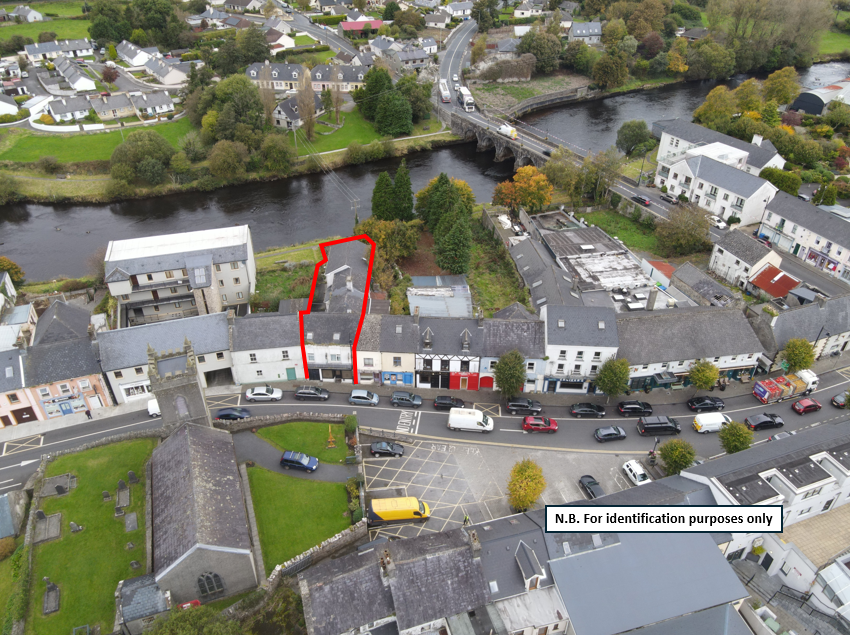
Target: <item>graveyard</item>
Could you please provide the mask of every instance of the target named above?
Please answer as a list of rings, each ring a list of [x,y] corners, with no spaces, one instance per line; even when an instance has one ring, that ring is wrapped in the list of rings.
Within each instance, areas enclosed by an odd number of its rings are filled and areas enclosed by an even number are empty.
[[[145,573],[147,562],[145,543],[145,465],[155,445],[153,439],[140,439],[101,447],[60,457],[48,464],[42,488],[40,508],[31,512],[36,515],[32,572],[26,633],[42,635],[66,635],[78,627],[99,625],[102,633],[111,632],[115,609],[114,592],[120,580]]]

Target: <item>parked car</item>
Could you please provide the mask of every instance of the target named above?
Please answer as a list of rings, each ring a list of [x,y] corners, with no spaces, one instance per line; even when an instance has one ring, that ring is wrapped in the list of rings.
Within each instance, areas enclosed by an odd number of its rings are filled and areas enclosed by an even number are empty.
[[[329,399],[330,394],[326,389],[310,386],[302,386],[295,391],[294,396],[296,400],[320,400],[325,401]]]
[[[291,451],[286,451],[281,455],[280,464],[284,469],[298,469],[310,472],[315,472],[319,464],[318,459],[299,452]]]
[[[22,73],[21,71],[21,77],[24,78],[28,78],[29,76],[28,72],[27,71],[23,71]]]
[[[422,404],[422,397],[405,391],[396,391],[392,393],[391,404],[395,407],[406,407],[419,408]]]
[[[678,198],[673,196],[665,193],[660,196],[661,200],[672,205],[678,205],[679,203]]]
[[[723,400],[719,398],[711,396],[701,396],[697,397],[693,397],[686,402],[689,409],[696,412],[709,411],[720,411],[725,408],[725,404]]]
[[[626,416],[638,416],[638,417],[651,415],[653,411],[652,406],[648,403],[635,400],[619,401],[617,408],[620,414]]]
[[[841,393],[832,397],[831,402],[835,407],[841,408],[845,408],[846,398],[846,393]]]
[[[650,483],[651,481],[648,475],[641,464],[637,460],[632,460],[627,462],[623,465],[623,469],[627,476],[631,481],[633,483],[638,486]]]
[[[249,388],[244,395],[249,402],[262,401],[278,401],[282,398],[283,394],[282,390],[270,387],[269,385],[264,385],[266,386]]]
[[[161,417],[161,411],[159,407],[156,399],[152,399],[147,402],[147,410],[150,417]]]
[[[598,428],[594,431],[594,436],[598,442],[602,443],[615,440],[626,439],[626,432],[620,427],[611,426]]]
[[[237,407],[233,407],[231,408],[224,408],[217,411],[214,418],[217,420],[239,420],[247,418],[251,416],[250,412],[247,408]]]
[[[106,53],[106,49],[105,47],[101,47],[99,51],[100,55],[105,55]]]
[[[379,442],[375,442],[370,445],[370,453],[374,456],[386,456],[401,457],[404,453],[404,447],[400,444],[384,441]]]
[[[747,427],[752,430],[759,430],[784,426],[784,420],[778,415],[770,413],[762,413],[745,418],[744,422]]]
[[[796,431],[783,431],[769,437],[768,437],[767,441],[777,441],[782,439],[787,438],[793,435],[796,435]]]
[[[600,484],[596,480],[595,478],[590,475],[584,475],[580,477],[579,482],[580,486],[585,490],[590,499],[595,499],[606,495]]]
[[[376,406],[379,402],[379,396],[369,391],[361,389],[354,389],[350,394],[349,399],[349,403],[353,405],[359,405]]]
[[[727,225],[722,219],[717,216],[713,215],[708,215],[708,219],[711,225],[719,229],[726,229]]]
[[[792,404],[792,408],[797,414],[802,415],[811,412],[819,411],[822,407],[818,401],[810,398],[804,398]]]
[[[536,432],[542,432],[553,433],[558,430],[558,425],[555,420],[540,416],[528,416],[523,419],[522,427],[523,431]]]
[[[515,398],[508,400],[507,408],[511,415],[520,413],[523,414],[539,415],[542,411],[542,406],[540,402],[531,400],[526,398]]]
[[[576,418],[589,417],[594,417],[601,418],[605,416],[605,409],[601,406],[589,403],[577,403],[570,406],[570,414]]]
[[[449,410],[453,408],[465,408],[465,403],[461,399],[449,396],[439,396],[435,398],[434,404],[434,408],[438,410]]]
[[[798,198],[803,201],[808,202],[811,200],[811,197],[807,195],[803,194],[798,194]]]
[[[642,196],[636,195],[631,197],[631,201],[632,200],[640,204],[645,206],[649,206],[651,203],[650,199],[647,198]]]

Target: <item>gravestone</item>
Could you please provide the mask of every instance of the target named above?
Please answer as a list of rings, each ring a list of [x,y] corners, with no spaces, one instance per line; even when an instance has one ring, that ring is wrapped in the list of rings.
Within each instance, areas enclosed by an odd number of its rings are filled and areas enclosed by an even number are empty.
[[[133,512],[128,514],[124,518],[125,528],[125,532],[129,532],[134,531],[138,529],[137,512]]]
[[[116,507],[124,508],[130,506],[130,500],[131,490],[125,486],[122,490],[119,486],[116,497]]]
[[[139,478],[136,475],[134,471],[129,471],[128,474],[128,482],[131,484],[136,484],[140,482]]]
[[[55,486],[56,495],[61,496],[68,492],[67,491],[65,487],[62,485],[57,484]]]
[[[108,491],[104,490],[102,493],[103,498],[103,502],[107,502],[112,500],[111,495]]]
[[[43,615],[47,615],[58,611],[60,603],[60,592],[58,586],[51,582],[48,577],[42,578],[46,583],[46,588],[43,599]]]
[[[123,479],[119,479],[118,484],[118,491],[126,490],[127,486],[124,480]]]
[[[40,510],[36,510],[36,520],[39,521],[43,521],[47,518],[45,514],[42,510],[38,509]]]
[[[42,510],[37,510],[33,542],[36,544],[61,537],[61,513],[57,513],[49,516],[45,516]]]
[[[73,533],[77,533],[83,530],[84,528],[85,527],[79,525],[72,521],[70,523],[70,528],[72,532]]]
[[[54,496],[60,493],[59,492],[56,486],[62,486],[62,493],[67,493],[71,488],[71,475],[67,473],[62,475],[52,477],[44,479],[42,487],[41,494],[43,497]]]
[[[114,513],[114,517],[121,517],[125,515],[125,512],[123,508],[116,506],[115,509]]]
[[[128,550],[132,550],[135,548],[135,544],[132,542],[128,542],[125,547]]]
[[[138,569],[142,566],[141,565],[138,561],[133,560],[135,561],[131,561],[130,565],[132,569]]]

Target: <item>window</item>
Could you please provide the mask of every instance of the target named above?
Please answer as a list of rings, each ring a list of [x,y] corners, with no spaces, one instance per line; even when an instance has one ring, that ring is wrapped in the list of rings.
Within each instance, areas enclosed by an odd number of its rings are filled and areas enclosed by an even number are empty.
[[[822,489],[823,488],[816,488],[818,489],[808,491],[803,495],[803,499],[806,499],[817,495],[821,493]]]
[[[308,353],[307,358],[308,356],[308,362],[313,362],[315,361],[315,357],[313,353]]]
[[[169,289],[171,294],[177,294],[178,292],[178,291],[177,287],[172,287]]]
[[[173,279],[174,277],[174,275],[172,271],[166,271],[165,273],[165,277],[168,279]]]
[[[810,507],[803,510],[801,510],[798,514],[798,516],[802,516],[807,514],[811,512],[812,510],[812,508]]]
[[[733,207],[734,207],[742,208],[746,201],[742,198],[737,196],[734,204]]]
[[[263,375],[263,371],[261,370],[257,370],[256,372],[256,376],[258,377],[262,377]]]
[[[289,353],[287,350],[283,350],[282,353],[282,360],[289,360]]]
[[[678,179],[679,177],[678,173],[674,173],[673,175],[673,179]]]
[[[143,367],[137,367],[134,369],[136,375],[140,375],[144,374],[144,372]]]
[[[565,360],[566,358],[566,350],[560,350],[558,359],[561,360]],[[579,355],[581,355],[581,352],[579,352]]]
[[[241,283],[240,278],[238,277],[234,278],[233,279],[233,284],[236,285],[240,285]]]
[[[727,201],[729,200],[729,196],[728,194],[724,194],[723,197],[723,201]]]
[[[153,308],[155,312],[159,312],[160,311],[160,307],[157,305],[156,304]]]
[[[642,370],[647,370],[649,366],[650,365],[646,364],[642,366]]]
[[[558,364],[557,367],[557,374],[562,374],[564,373],[565,365],[563,364]],[[492,365],[491,363],[491,367],[492,369]]]
[[[495,360],[490,362],[490,370],[493,371],[496,367],[498,363],[499,362]]]
[[[306,339],[308,340],[312,340],[313,338],[313,332],[307,332],[306,335]]]
[[[700,200],[700,196],[698,195],[697,195],[693,197],[693,202],[698,204]]]
[[[601,358],[601,351],[595,351],[594,354],[593,359],[596,360],[600,360]]]
[[[765,220],[769,222],[772,218],[772,212],[768,212]],[[737,199],[740,200],[742,199]]]
[[[449,360],[445,359],[441,359],[443,360],[440,360],[440,370],[443,371],[449,371],[450,369],[450,364]]]
[[[798,226],[797,224],[793,224],[791,231],[792,234],[795,234],[798,228]]]
[[[791,567],[789,563],[785,562],[781,567],[781,571],[783,575],[788,576],[791,570]]]
[[[196,306],[196,300],[192,299],[191,302],[191,306]]]
[[[401,365],[401,357],[393,357],[393,367],[400,367]]]
[[[205,363],[205,356],[203,355],[198,355],[197,358],[198,363],[201,364]]]
[[[15,404],[20,402],[20,400],[16,393],[10,393],[6,395],[8,400],[10,404]]]
[[[535,370],[535,363],[533,362],[527,362],[527,372],[534,372]]]
[[[341,362],[341,356],[338,354],[330,354],[329,357],[331,362]]]
[[[467,360],[462,360],[460,364],[460,372],[469,372],[470,368],[470,362]]]
[[[70,385],[67,383],[63,383],[58,385],[59,390],[61,395],[67,395],[71,393]]]
[[[122,294],[121,297],[122,300],[129,300],[130,297],[129,294]]]
[[[222,294],[221,298],[223,303],[227,304],[227,296],[226,294]]]
[[[181,306],[181,302],[177,302],[173,304],[175,308],[180,308]]]
[[[714,358],[714,363],[716,363],[720,361],[720,357],[719,356]]]
[[[233,270],[235,270],[239,268],[239,263],[237,262],[231,262],[230,264],[230,268]]]
[[[703,188],[703,182],[699,182],[697,186],[697,190],[698,189],[702,190]]]
[[[257,362],[257,358],[256,354],[252,353],[249,354],[249,359],[251,363],[255,363]]]
[[[582,368],[580,364],[575,364],[574,367],[574,371],[572,371],[576,374],[580,374],[581,372],[581,368]]]
[[[218,264],[216,264],[215,267],[216,272],[221,272],[221,266]]]
[[[218,283],[219,283],[219,287],[224,287],[224,282],[223,280],[219,280]]]
[[[119,379],[123,378],[123,373],[120,371],[115,371],[114,373],[114,377],[117,379]]]
[[[224,358],[224,353],[222,352],[217,352],[216,355],[216,359],[219,360],[223,360]]]
[[[740,260],[736,259],[734,264],[737,266],[738,265],[740,265]]]
[[[364,367],[373,367],[373,358],[363,358],[363,363]]]
[[[591,368],[590,374],[593,375],[595,375],[596,374],[598,369],[598,365],[592,365]]]
[[[198,577],[197,581],[201,597],[207,597],[220,594],[224,591],[224,586],[220,576],[215,573],[204,573]]]
[[[237,292],[237,299],[243,299],[243,293],[241,292]]]
[[[147,281],[153,281],[153,277],[152,274],[147,274],[146,277]]]

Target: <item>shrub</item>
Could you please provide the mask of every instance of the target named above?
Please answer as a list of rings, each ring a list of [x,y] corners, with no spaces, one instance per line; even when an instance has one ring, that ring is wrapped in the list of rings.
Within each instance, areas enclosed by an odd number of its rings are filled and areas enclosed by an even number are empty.
[[[0,561],[4,560],[10,556],[15,552],[17,548],[14,537],[9,536],[0,540]]]
[[[167,116],[167,120],[172,121],[174,117],[174,114],[172,113],[168,113]]]
[[[668,189],[666,185],[662,185],[664,186],[661,186],[660,191],[663,193],[667,193],[668,191]]]
[[[362,144],[355,141],[348,146],[346,153],[346,163],[355,165],[360,164],[366,161],[366,153]]]
[[[352,435],[356,432],[358,425],[358,419],[357,415],[349,415],[345,417],[345,433]]]
[[[197,180],[196,185],[199,190],[204,191],[210,191],[214,190],[217,186],[217,182],[212,176],[208,174],[204,174]]]
[[[733,224],[740,223],[741,221],[740,217],[739,217],[735,215],[732,215],[727,218],[727,224],[731,225]]]
[[[654,230],[656,225],[655,218],[652,214],[646,214],[641,221],[641,225],[648,230]]]
[[[352,523],[355,524],[359,522],[363,519],[364,515],[363,508],[358,506],[352,514]]]
[[[610,199],[610,204],[612,208],[616,210],[619,206],[622,199],[621,195],[617,193],[612,193]]]
[[[36,164],[37,169],[47,174],[55,174],[61,167],[55,156],[44,156],[39,158]]]
[[[88,282],[84,280],[74,279],[69,279],[62,283],[59,287],[59,291],[66,292],[70,292],[85,289],[90,286]]]
[[[123,180],[117,180],[114,178],[106,185],[105,192],[106,196],[110,199],[123,199],[130,198],[135,195],[135,189],[127,182]]]

